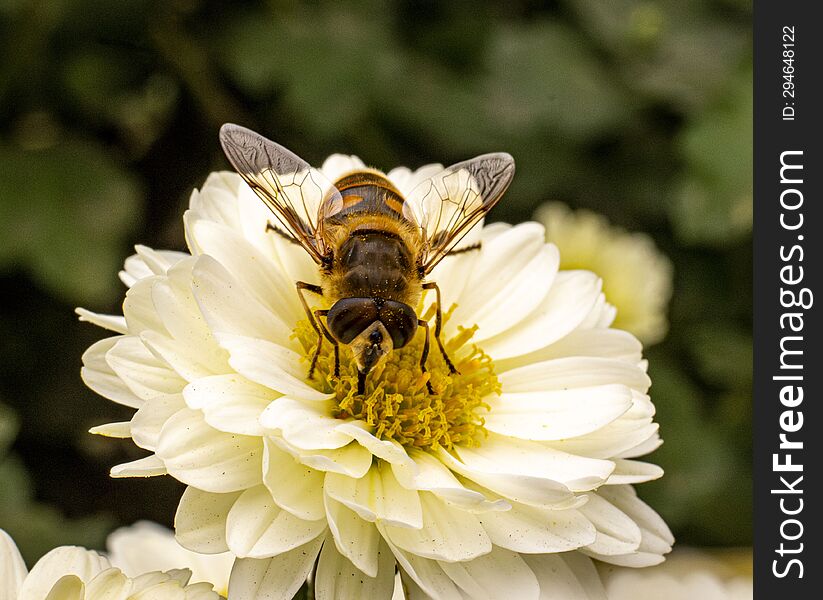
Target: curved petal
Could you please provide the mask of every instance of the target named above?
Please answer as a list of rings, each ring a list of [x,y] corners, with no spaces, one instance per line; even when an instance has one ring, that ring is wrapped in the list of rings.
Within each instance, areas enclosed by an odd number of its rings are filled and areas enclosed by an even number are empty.
[[[329,416],[335,404],[330,400],[323,402],[305,402],[285,396],[272,401],[260,416],[260,423],[264,428],[280,432],[285,441],[297,448],[304,450],[340,448],[352,442],[352,436],[340,432],[338,426],[342,421]]]
[[[327,539],[320,554],[315,582],[315,596],[317,600],[360,600],[364,598],[389,598],[392,594],[394,582],[394,569],[395,561],[393,556],[386,545],[382,543],[378,551],[378,572],[376,577],[369,577],[356,568],[351,562],[338,552],[332,540]]]
[[[631,389],[623,385],[610,384],[572,389],[513,393],[506,391],[501,396],[488,398],[487,402],[490,407],[484,426],[490,431],[520,439],[550,441],[580,436],[601,428],[624,414],[632,405]]]
[[[197,260],[192,273],[192,286],[194,297],[211,330],[216,333],[225,333],[264,339],[285,345],[289,345],[289,338],[292,329],[286,322],[253,296],[248,294],[232,275],[220,263],[210,256],[202,255]]]
[[[126,336],[119,339],[106,354],[106,360],[110,367],[135,395],[143,401],[161,394],[172,394],[181,392],[187,382],[182,378],[164,362],[158,359],[144,344],[137,336]]]
[[[88,322],[100,327],[114,332],[118,334],[126,334],[128,330],[124,316],[98,314],[83,308],[76,308],[74,312],[78,315],[80,322]]]
[[[250,381],[237,374],[230,375],[217,375],[196,380],[185,387],[182,395],[188,408],[203,410],[204,421],[219,431],[259,437],[265,431],[259,421],[260,416],[268,405],[278,397],[277,393],[265,387]]]
[[[206,424],[201,413],[190,409],[183,409],[171,417],[162,428],[156,453],[164,462],[169,473],[182,482],[206,491],[221,493],[242,490],[259,484],[262,480],[262,442],[261,438],[220,432]]]
[[[239,497],[241,492],[220,494],[208,492],[189,486],[184,492],[180,500],[174,519],[175,537],[181,546],[195,552],[206,554],[216,554],[228,551],[228,545],[226,539],[226,522],[229,511]]]
[[[137,477],[148,477],[159,476],[168,474],[166,467],[162,460],[153,454],[127,463],[118,464],[110,469],[110,476],[114,478]]]
[[[497,511],[477,516],[492,542],[496,545],[513,551],[531,554],[565,552],[585,546],[595,541],[596,531],[591,522],[577,509],[553,510],[513,503],[510,511]]]
[[[376,577],[378,573],[378,555],[381,537],[375,525],[359,517],[358,514],[326,495],[325,500],[326,515],[330,532],[338,552],[344,556],[358,569],[370,577]]]
[[[326,521],[322,519],[317,521],[306,521],[278,508],[265,486],[260,485],[243,492],[231,508],[226,522],[227,542],[230,550],[239,557],[266,558],[291,550],[314,539],[326,530]]]
[[[595,526],[597,533],[594,541],[586,547],[591,554],[610,556],[632,553],[637,550],[641,541],[641,531],[635,522],[620,510],[597,494],[591,494],[587,503],[578,510]]]
[[[514,598],[518,600],[540,600],[540,587],[535,575],[526,563],[517,553],[495,547],[490,553],[465,562],[437,562],[443,570],[472,600],[499,600],[505,598]]]
[[[523,475],[557,482],[575,492],[591,490],[603,484],[614,469],[614,463],[607,460],[592,459],[558,451],[542,443],[489,434],[483,444],[475,448],[460,447],[454,450],[461,462],[471,470],[501,474]]]
[[[240,558],[235,561],[229,584],[230,596],[233,600],[291,600],[305,581],[313,567],[324,540],[322,536],[318,537],[301,546],[268,559]]]
[[[404,528],[381,523],[381,530],[393,544],[400,548],[423,558],[448,561],[466,561],[491,552],[492,544],[476,515],[447,504],[428,492],[420,492],[420,498],[423,510],[423,526],[419,529]]]
[[[143,399],[137,396],[123,381],[109,365],[106,359],[106,355],[120,340],[124,339],[123,336],[115,336],[98,341],[88,348],[82,356],[83,366],[81,370],[81,377],[84,383],[95,392],[102,396],[119,404],[133,408],[138,408],[143,404]]]
[[[420,529],[423,525],[422,509],[418,493],[400,486],[390,467],[386,462],[378,461],[362,478],[356,479],[333,473],[326,474],[324,492],[329,496],[354,511],[364,520],[373,522],[377,520],[398,527]]]
[[[591,560],[576,552],[558,554],[528,555],[521,556],[537,576],[540,587],[540,600],[607,600],[606,595],[598,574]]]
[[[319,392],[306,383],[306,367],[300,360],[300,355],[288,348],[269,341],[230,334],[218,333],[217,337],[219,342],[230,354],[229,363],[236,371],[250,380],[297,399],[309,401],[324,401],[331,395]]]
[[[83,582],[90,581],[94,576],[110,567],[109,560],[96,552],[73,546],[63,546],[55,549],[43,556],[34,566],[22,585],[19,592],[19,600],[43,600],[58,580],[67,575],[76,575]]]
[[[20,553],[11,537],[4,531],[0,528],[0,600],[17,600],[18,596],[19,590],[27,574],[27,569]]]
[[[500,360],[520,356],[549,346],[572,332],[589,313],[600,294],[601,283],[595,274],[585,271],[565,271],[558,274],[544,301],[532,312],[520,320],[517,324],[496,336],[483,342],[484,351],[496,360]]]
[[[498,377],[506,393],[514,393],[561,390],[592,387],[613,384],[621,384],[645,393],[652,383],[640,362],[632,363],[621,359],[601,357],[571,355],[533,363],[501,372]]]
[[[263,483],[268,489],[277,505],[281,508],[304,520],[321,520],[325,514],[322,492],[325,474],[303,464],[293,456],[279,448],[270,438],[264,438],[263,471]]]
[[[182,394],[161,394],[146,401],[140,409],[133,416],[130,425],[130,431],[132,439],[137,446],[152,451],[156,450],[161,431],[165,423],[175,414],[186,407]]]

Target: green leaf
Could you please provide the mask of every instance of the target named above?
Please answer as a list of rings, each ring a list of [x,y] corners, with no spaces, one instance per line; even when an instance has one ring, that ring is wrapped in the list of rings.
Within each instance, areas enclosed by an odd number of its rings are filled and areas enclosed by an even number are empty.
[[[105,154],[104,148],[91,144],[70,141],[58,146],[41,150],[27,150],[0,145],[0,163],[4,165],[0,175],[0,268],[7,269],[17,265],[28,269],[43,285],[70,302],[93,305],[105,303],[120,291],[116,278],[127,236],[134,228],[139,214],[140,191],[136,179]]]
[[[735,81],[730,94],[704,113],[686,129],[680,139],[681,151],[687,164],[686,174],[679,184],[671,208],[670,217],[678,235],[687,244],[718,246],[727,245],[750,233],[752,225],[752,128],[753,108],[751,92],[752,74],[749,70]]]

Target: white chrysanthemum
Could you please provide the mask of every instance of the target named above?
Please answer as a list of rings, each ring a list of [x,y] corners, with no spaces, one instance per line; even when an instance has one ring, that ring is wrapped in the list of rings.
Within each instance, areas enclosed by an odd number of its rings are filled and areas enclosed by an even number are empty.
[[[14,542],[4,531],[0,529],[0,598],[6,600],[220,600],[218,595],[208,583],[188,584],[191,573],[188,569],[175,569],[164,572],[155,571],[129,577],[118,568],[112,567],[108,559],[94,551],[72,546],[58,547],[41,558],[29,573]]]
[[[749,600],[753,599],[752,558],[750,551],[718,553],[711,554],[690,549],[679,549],[672,553],[663,564],[647,569],[628,569],[603,565],[600,569],[609,600],[658,600],[662,598],[669,600]]]
[[[585,210],[571,211],[565,204],[554,202],[540,207],[535,216],[546,228],[546,239],[558,247],[561,254],[561,269],[588,269],[601,277],[606,298],[618,311],[612,326],[631,332],[646,344],[653,344],[663,339],[668,329],[667,310],[672,291],[672,265],[669,259],[659,251],[650,237],[643,233],[630,233],[609,223],[604,216]]]
[[[306,379],[314,338],[293,286],[296,280],[318,283],[318,269],[301,248],[265,230],[271,214],[236,174],[216,173],[193,196],[184,220],[191,255],[144,248],[127,260],[122,279],[128,286],[122,318],[80,311],[81,317],[118,333],[93,345],[84,356],[83,379],[98,393],[137,410],[131,421],[97,427],[96,434],[128,438],[151,453],[146,458],[111,469],[117,478],[169,474],[188,485],[176,513],[176,537],[186,548],[205,553],[232,552],[238,556],[229,585],[231,598],[251,598],[264,589],[268,598],[291,598],[320,556],[314,581],[317,599],[390,598],[398,564],[407,591],[435,598],[598,598],[603,592],[590,556],[619,565],[644,566],[660,562],[673,541],[663,521],[637,497],[631,485],[661,476],[659,467],[635,460],[660,444],[640,343],[629,333],[609,328],[614,310],[605,303],[597,276],[585,271],[560,272],[557,248],[544,242],[544,228],[537,224],[480,226],[470,234],[482,249],[445,258],[433,273],[450,313],[442,337],[460,373],[452,376],[437,351],[428,356],[434,395],[428,393],[418,366],[423,334],[391,356],[383,368],[369,375],[365,396],[356,395],[356,371],[349,349],[341,350],[341,378],[330,376],[330,349],[321,355],[314,380]],[[400,168],[388,174],[403,193],[440,167],[430,166],[415,172]],[[337,155],[322,167],[330,179],[363,163]],[[425,314],[435,298],[427,297],[419,309]]]
[[[155,571],[168,571],[174,569],[189,569],[192,574],[190,581],[194,583],[204,582],[213,585],[215,591],[224,596],[228,593],[229,576],[235,557],[229,552],[217,554],[200,554],[183,548],[176,540],[172,531],[155,523],[142,521],[130,526],[117,529],[108,536],[106,543],[109,559],[112,565],[120,569],[129,577],[136,577],[143,573]]]

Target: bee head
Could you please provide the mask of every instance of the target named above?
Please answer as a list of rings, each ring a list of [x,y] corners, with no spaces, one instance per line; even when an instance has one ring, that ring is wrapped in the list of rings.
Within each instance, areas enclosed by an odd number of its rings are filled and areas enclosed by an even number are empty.
[[[362,378],[384,360],[393,349],[392,338],[381,321],[377,320],[372,323],[351,341],[350,345],[360,374]]]

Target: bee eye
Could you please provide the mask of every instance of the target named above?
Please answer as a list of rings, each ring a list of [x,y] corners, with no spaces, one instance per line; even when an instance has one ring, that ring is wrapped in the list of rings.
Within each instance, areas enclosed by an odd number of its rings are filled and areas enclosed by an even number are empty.
[[[403,347],[412,340],[416,332],[418,324],[418,319],[414,310],[410,305],[395,301],[386,301],[380,309],[379,317],[389,333],[392,339],[393,346],[395,349]]]
[[[332,306],[327,315],[327,324],[334,337],[341,343],[348,344],[371,324],[378,319],[378,311],[372,298],[345,298],[338,301]]]

